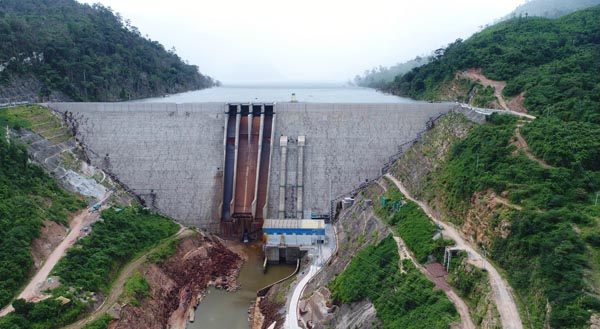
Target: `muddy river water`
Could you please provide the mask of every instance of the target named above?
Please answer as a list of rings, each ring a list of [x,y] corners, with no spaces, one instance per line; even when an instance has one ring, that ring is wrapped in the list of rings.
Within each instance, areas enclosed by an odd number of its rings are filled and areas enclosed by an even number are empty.
[[[239,329],[250,328],[247,321],[248,315],[248,309],[250,305],[256,298],[256,291],[265,286],[289,275],[295,270],[295,266],[285,265],[279,265],[269,266],[265,274],[263,273],[262,266],[262,248],[259,242],[245,245],[244,250],[248,255],[248,260],[241,269],[238,281],[241,285],[240,289],[234,293],[230,293],[223,290],[211,288],[198,307],[195,313],[195,322],[188,324],[187,328],[192,329]]]

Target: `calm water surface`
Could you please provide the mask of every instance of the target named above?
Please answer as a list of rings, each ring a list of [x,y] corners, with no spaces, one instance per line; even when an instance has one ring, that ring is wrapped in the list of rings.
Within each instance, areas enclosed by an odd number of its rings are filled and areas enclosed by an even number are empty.
[[[316,84],[306,84],[293,86],[283,85],[231,85],[171,95],[164,97],[143,99],[135,102],[158,102],[181,103],[204,102],[288,102],[291,100],[291,94],[295,92],[298,102],[327,103],[413,103],[417,101],[411,99],[385,94],[369,88]]]
[[[234,293],[230,293],[223,290],[211,288],[196,310],[194,323],[189,323],[187,329],[242,329],[249,328],[247,320],[248,316],[247,312],[250,305],[256,298],[256,292],[265,286],[288,276],[294,271],[295,266],[283,265],[269,266],[267,272],[263,274],[262,267],[262,248],[260,243],[253,243],[245,245],[249,258],[247,262],[241,270],[237,281],[242,285],[240,289]]]

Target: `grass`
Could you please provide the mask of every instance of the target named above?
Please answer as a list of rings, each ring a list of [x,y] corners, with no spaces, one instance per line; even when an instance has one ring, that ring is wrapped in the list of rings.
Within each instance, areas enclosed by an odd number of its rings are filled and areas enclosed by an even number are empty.
[[[13,129],[29,129],[39,134],[54,144],[59,144],[68,140],[71,138],[71,132],[51,110],[38,105],[25,105],[0,109],[0,126],[4,127],[8,126]]]

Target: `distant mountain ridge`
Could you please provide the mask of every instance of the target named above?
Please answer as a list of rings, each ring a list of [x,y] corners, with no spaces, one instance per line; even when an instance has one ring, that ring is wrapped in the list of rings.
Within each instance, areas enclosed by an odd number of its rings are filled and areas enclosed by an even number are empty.
[[[143,37],[136,27],[132,26],[118,14],[100,4],[88,5],[71,0],[1,0],[0,5],[0,90],[0,102],[40,99],[44,100],[50,97],[82,101],[113,101],[133,99],[206,88],[214,85],[213,79],[200,73],[197,66],[184,63],[174,50],[167,51],[160,43]]]
[[[574,12],[583,9],[595,6],[600,4],[600,0],[530,0],[519,6],[510,14],[506,18],[511,18],[528,15],[529,16],[536,16],[550,18],[557,18]]]

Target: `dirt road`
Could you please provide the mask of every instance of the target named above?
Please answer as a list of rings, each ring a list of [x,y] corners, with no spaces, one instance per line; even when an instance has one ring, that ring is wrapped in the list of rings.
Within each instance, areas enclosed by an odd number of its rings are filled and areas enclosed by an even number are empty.
[[[488,273],[493,297],[500,315],[503,328],[516,329],[522,329],[523,327],[517,307],[510,287],[502,278],[499,273],[492,264],[486,262],[485,267]],[[408,199],[419,205],[430,218],[444,229],[443,234],[456,242],[456,248],[466,251],[468,255],[470,263],[480,268],[484,263],[482,257],[476,249],[462,237],[456,228],[434,216],[428,205],[411,197],[407,190],[400,181],[390,174],[386,174],[385,177],[389,178],[400,190]]]
[[[505,100],[502,93],[507,83],[491,80],[489,79],[482,74],[481,69],[478,70],[470,69],[464,72],[463,71],[463,76],[476,81],[480,81],[481,84],[485,86],[492,86],[495,90],[494,94],[498,101],[500,105],[504,110],[509,111],[510,109]]]
[[[71,248],[78,239],[81,233],[83,228],[99,217],[99,211],[91,212],[92,208],[89,208],[84,210],[71,221],[70,231],[60,244],[55,248],[45,261],[43,265],[20,294],[16,297],[31,301],[38,301],[46,297],[38,290],[47,279],[50,273],[59,260],[64,256],[67,249]],[[11,304],[0,311],[0,317],[1,317],[15,310],[14,309]],[[108,191],[98,203],[103,204],[113,192]]]
[[[99,308],[95,310],[88,316],[77,322],[63,328],[72,329],[81,328],[87,324],[92,322],[109,311],[118,300],[123,292],[125,282],[146,260],[148,255],[158,248],[163,246],[160,243],[158,246],[153,248],[138,258],[126,265],[120,273],[118,277],[113,283],[111,291]],[[173,236],[177,238],[183,238],[192,232],[180,224],[180,230]]]
[[[113,284],[113,287],[109,295],[98,309],[94,311],[91,315],[77,322],[63,328],[70,329],[81,328],[85,325],[92,322],[109,311],[111,307],[115,304],[123,292],[125,282],[141,264],[145,262],[148,254],[154,250],[153,249],[127,265],[120,274]]]
[[[516,145],[519,149],[523,150],[525,154],[529,159],[534,161],[544,168],[554,168],[541,159],[538,158],[532,153],[530,148],[527,142],[522,135],[520,131],[520,126],[517,126],[514,133],[517,138],[517,142]]]

